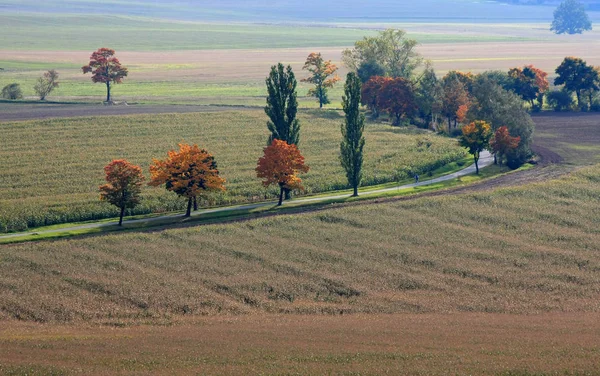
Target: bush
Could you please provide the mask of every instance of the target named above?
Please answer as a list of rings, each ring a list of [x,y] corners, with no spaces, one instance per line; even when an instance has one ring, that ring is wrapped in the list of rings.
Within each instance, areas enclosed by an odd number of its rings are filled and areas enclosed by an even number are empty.
[[[15,83],[11,83],[13,84],[6,85],[2,90],[2,98],[12,100],[21,99],[23,98],[22,91],[19,84]]]
[[[595,112],[600,112],[600,99],[596,99],[592,104],[590,108],[590,111]]]
[[[573,98],[571,94],[563,90],[559,91],[552,91],[547,94],[547,99],[548,105],[554,109],[554,111],[560,112],[564,111],[568,111],[572,109],[574,103]]]

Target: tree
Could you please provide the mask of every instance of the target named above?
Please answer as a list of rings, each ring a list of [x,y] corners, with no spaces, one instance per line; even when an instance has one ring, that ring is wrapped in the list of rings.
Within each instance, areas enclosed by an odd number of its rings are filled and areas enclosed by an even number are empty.
[[[492,136],[491,125],[483,121],[478,120],[466,125],[462,129],[462,134],[459,139],[460,145],[469,149],[469,153],[473,155],[476,168],[476,174],[479,174],[478,160],[482,151],[489,147],[489,143]]]
[[[60,86],[58,81],[59,73],[55,70],[49,70],[41,77],[37,81],[34,87],[35,92],[36,92],[42,101],[56,88]]]
[[[212,192],[225,190],[224,184],[226,180],[220,177],[215,159],[207,150],[201,149],[196,145],[191,146],[182,142],[179,146],[179,151],[172,150],[168,152],[168,158],[164,160],[153,159],[153,163],[150,167],[151,180],[148,184],[151,186],[159,186],[165,184],[166,189],[175,193],[188,199],[187,210],[185,216],[188,217],[191,215],[192,204],[194,204],[194,209],[197,209],[197,197],[205,195]]]
[[[363,84],[370,80],[372,77],[379,76],[384,76],[386,72],[385,68],[382,65],[375,61],[363,61],[357,69],[357,74]]]
[[[587,30],[592,30],[592,24],[586,12],[583,4],[576,0],[564,0],[554,12],[554,18],[550,30],[555,32],[557,34],[561,34],[565,33],[570,34],[580,34]]]
[[[342,59],[345,65],[352,71],[357,72],[359,68],[365,68],[365,64],[375,64],[384,70],[386,76],[399,77],[410,79],[414,72],[422,63],[424,59],[414,50],[418,44],[416,40],[406,38],[406,32],[401,30],[388,29],[380,32],[377,37],[366,37],[362,40],[356,42],[353,49],[347,49],[342,52]]]
[[[140,203],[140,198],[141,190],[144,179],[141,167],[132,164],[126,160],[114,160],[104,167],[105,177],[107,183],[99,187],[100,193],[100,200],[109,202],[111,204],[116,206],[120,209],[119,226],[122,225],[124,213],[126,208],[132,209]]]
[[[520,142],[518,148],[509,151],[506,156],[507,164],[512,168],[522,165],[533,154],[530,147],[534,128],[534,124],[529,114],[525,108],[522,99],[514,93],[505,90],[490,79],[476,80],[473,89],[473,103],[470,107],[469,112],[467,117],[469,121],[479,120],[483,120],[492,126],[494,131],[501,126],[507,126],[508,130],[511,135],[520,137]]]
[[[580,108],[584,107],[581,99],[582,92],[587,91],[591,93],[590,98],[592,97],[593,93],[599,89],[598,82],[598,72],[594,66],[588,65],[582,59],[574,57],[566,57],[555,71],[558,75],[554,81],[554,85],[563,85],[566,90],[570,92],[575,92],[577,99],[577,103]]]
[[[567,111],[571,110],[574,104],[572,94],[564,89],[557,91],[552,91],[547,94],[547,101],[550,107],[551,107],[557,112]]]
[[[283,64],[279,63],[278,65],[272,67],[269,75],[266,80],[267,92],[268,90],[267,105],[264,109],[270,120],[266,123],[271,134],[268,140],[268,144],[271,144],[274,139],[282,140],[290,144],[298,144],[300,133],[300,123],[296,118],[298,105],[296,92],[297,82],[291,67],[284,68]]]
[[[308,95],[316,97],[321,108],[326,104],[330,103],[327,93],[328,89],[333,87],[340,79],[335,73],[339,68],[329,60],[328,61],[324,61],[320,53],[313,53],[315,52],[309,54],[305,63],[302,69],[310,71],[310,77],[303,79],[302,82],[307,82],[315,85],[315,88],[310,89]]]
[[[343,98],[342,104],[345,115],[345,120],[341,127],[342,137],[342,141],[340,147],[341,154],[340,155],[341,163],[345,170],[348,182],[353,188],[353,196],[358,196],[358,187],[360,186],[362,178],[363,150],[365,143],[365,139],[363,135],[365,117],[360,112],[361,82],[357,75],[353,72],[349,72],[347,76],[345,86],[345,94]]]
[[[387,111],[394,120],[392,124],[400,125],[401,119],[405,117],[409,117],[413,116],[417,109],[414,92],[411,83],[407,79],[401,78],[397,78],[386,81],[377,97],[377,106],[380,111]]]
[[[469,108],[470,104],[469,94],[464,83],[459,79],[457,75],[451,74],[447,74],[442,80],[441,86],[442,88],[442,102],[441,113],[447,118],[448,124],[448,131],[450,131],[453,123],[456,128],[459,119],[465,108]]]
[[[441,101],[442,93],[441,86],[436,76],[435,72],[431,66],[427,66],[420,78],[415,94],[415,98],[420,115],[423,120],[425,126],[430,125],[435,123],[435,116],[441,109]]]
[[[114,56],[116,51],[106,48],[101,48],[91,54],[88,65],[82,67],[83,74],[92,73],[92,80],[95,84],[99,82],[105,84],[107,89],[107,97],[106,102],[111,102],[111,83],[117,84],[122,83],[123,78],[128,75],[128,69],[122,66],[118,59]]]
[[[263,184],[266,187],[273,184],[279,185],[280,189],[278,206],[282,206],[284,190],[290,190],[297,189],[304,190],[300,178],[296,175],[301,172],[308,173],[309,167],[304,164],[304,158],[295,144],[289,144],[282,140],[274,139],[270,145],[264,148],[264,155],[258,161],[256,169],[257,177],[264,179]]]
[[[5,86],[2,90],[1,94],[2,98],[11,100],[22,99],[23,97],[22,91],[20,85],[17,83],[13,83]]]
[[[362,87],[361,92],[361,104],[366,106],[371,112],[373,119],[377,118],[379,114],[378,103],[378,98],[380,94],[382,89],[386,83],[393,79],[389,77],[378,76],[374,76],[369,79]]]
[[[514,137],[510,136],[507,126],[502,126],[496,130],[493,137],[490,141],[490,146],[494,155],[494,163],[497,163],[498,159],[500,160],[500,164],[502,164],[502,159],[509,151],[517,148],[520,141],[520,137]]]
[[[510,89],[525,100],[530,103],[532,109],[535,107],[534,100],[538,99],[539,110],[542,106],[544,93],[548,90],[549,86],[547,79],[547,73],[537,68],[532,65],[528,65],[523,68],[516,67],[509,70],[508,75],[512,81]]]

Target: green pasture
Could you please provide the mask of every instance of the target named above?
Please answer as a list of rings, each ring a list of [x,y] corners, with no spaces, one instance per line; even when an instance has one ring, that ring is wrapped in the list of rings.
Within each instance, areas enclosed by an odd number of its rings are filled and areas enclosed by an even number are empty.
[[[4,146],[0,151],[0,177],[0,231],[12,231],[52,224],[112,217],[116,215],[116,209],[98,200],[98,187],[103,181],[103,167],[113,159],[125,158],[142,166],[147,175],[152,158],[164,158],[168,150],[175,148],[179,142],[197,143],[214,154],[223,175],[227,180],[227,192],[213,197],[202,205],[229,204],[264,200],[275,196],[275,189],[264,189],[253,171],[267,141],[266,116],[260,109],[236,112],[95,117],[7,123],[0,123]],[[366,131],[366,147],[364,185],[373,185],[404,179],[415,170],[425,174],[465,156],[465,151],[457,146],[456,141],[412,128],[401,128],[378,124],[368,124]],[[302,132],[300,147],[311,170],[303,177],[307,194],[347,188],[347,182],[339,160],[340,129],[342,117],[338,111],[312,111],[301,111]],[[184,206],[183,200],[161,188],[148,188],[144,190],[144,202],[132,213],[141,214],[179,210]]]

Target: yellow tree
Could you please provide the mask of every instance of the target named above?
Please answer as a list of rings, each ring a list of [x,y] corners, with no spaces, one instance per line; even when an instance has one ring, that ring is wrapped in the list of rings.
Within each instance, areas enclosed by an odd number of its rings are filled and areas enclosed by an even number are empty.
[[[193,203],[195,211],[197,208],[197,197],[205,195],[210,192],[217,191],[225,191],[224,187],[225,179],[219,176],[219,172],[213,156],[204,149],[200,149],[197,145],[190,145],[183,143],[179,144],[180,151],[173,150],[169,151],[167,159],[163,160],[153,159],[153,163],[150,167],[151,180],[148,184],[151,186],[159,186],[164,184],[167,190],[172,191],[179,195],[187,198],[188,202],[186,216],[190,216]]]
[[[141,168],[125,160],[114,160],[104,168],[106,176],[105,177],[107,183],[99,187],[100,193],[100,200],[108,202],[116,206],[120,209],[119,227],[122,225],[124,213],[126,208],[134,208],[140,201],[140,197],[141,189],[144,179]]]
[[[329,60],[324,62],[321,53],[313,53],[315,52],[309,54],[302,70],[308,70],[311,75],[300,81],[310,83],[315,85],[315,88],[310,89],[308,94],[315,97],[319,102],[321,108],[326,104],[330,103],[327,92],[329,88],[332,88],[341,79],[335,74],[338,69],[338,67]]]
[[[492,136],[491,125],[484,121],[478,120],[466,125],[462,129],[462,134],[459,139],[460,145],[469,149],[469,153],[473,155],[477,174],[479,173],[478,160],[482,151],[489,147],[489,143]]]
[[[270,145],[264,148],[264,155],[258,161],[256,169],[257,177],[264,179],[262,183],[266,186],[275,184],[279,185],[280,189],[278,206],[282,205],[284,191],[296,189],[304,190],[300,178],[296,175],[301,172],[306,173],[310,168],[304,164],[304,158],[295,144],[289,144],[283,140],[274,139]]]

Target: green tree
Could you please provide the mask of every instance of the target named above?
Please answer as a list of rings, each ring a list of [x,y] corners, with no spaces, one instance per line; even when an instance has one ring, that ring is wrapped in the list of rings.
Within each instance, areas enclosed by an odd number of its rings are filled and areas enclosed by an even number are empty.
[[[2,98],[11,100],[22,99],[23,97],[22,90],[19,83],[13,83],[5,86],[2,90],[1,94]]]
[[[340,160],[343,167],[344,167],[349,184],[354,188],[353,196],[358,196],[358,187],[360,186],[362,178],[363,150],[365,143],[365,139],[363,135],[365,116],[360,112],[361,90],[361,83],[359,78],[354,72],[350,72],[347,76],[345,86],[345,92],[342,103],[345,116],[345,120],[341,127],[342,136]]]
[[[554,81],[554,85],[564,85],[565,90],[569,92],[575,92],[577,99],[577,103],[580,108],[583,108],[582,93],[586,91],[590,94],[590,99],[593,95],[593,93],[599,89],[598,83],[599,79],[598,71],[592,66],[587,64],[581,58],[571,57],[566,57],[555,71],[558,75]]]
[[[554,18],[550,30],[555,32],[557,34],[561,34],[565,33],[570,34],[580,34],[587,30],[592,30],[592,24],[586,12],[582,3],[576,0],[564,0],[554,12]]]
[[[469,121],[481,120],[485,121],[491,125],[494,132],[502,126],[506,126],[510,134],[515,137],[520,137],[520,142],[517,148],[510,150],[506,155],[507,165],[513,169],[521,165],[532,155],[531,146],[532,138],[534,130],[534,124],[529,114],[525,108],[522,99],[514,93],[506,90],[501,87],[492,80],[487,78],[476,80],[473,86],[473,99],[474,103],[470,106],[468,116]]]
[[[489,147],[489,142],[493,135],[490,124],[484,121],[478,120],[466,125],[462,129],[462,134],[459,139],[460,145],[469,149],[469,153],[473,155],[476,168],[476,174],[479,174],[478,162],[480,157],[481,152]]]
[[[308,56],[303,69],[309,71],[311,75],[307,78],[302,80],[302,82],[307,82],[315,85],[315,87],[310,89],[308,94],[316,98],[319,102],[320,108],[324,105],[330,103],[328,96],[328,89],[333,87],[341,79],[335,73],[339,68],[329,60],[324,62],[321,53],[313,53]]]
[[[378,36],[374,37],[366,37],[362,40],[356,42],[353,49],[347,49],[342,52],[342,59],[345,65],[352,71],[356,72],[366,64],[374,65],[373,72],[377,70],[376,65],[383,69],[386,76],[395,77],[399,77],[408,79],[412,77],[414,71],[423,63],[423,58],[414,50],[418,44],[417,40],[407,38],[404,30],[388,29],[380,32]],[[367,74],[362,71],[361,78],[366,78]]]
[[[418,85],[415,92],[415,97],[420,116],[423,120],[425,126],[429,125],[435,122],[435,114],[441,110],[441,105],[442,91],[440,83],[436,76],[434,69],[428,65],[418,81]]]
[[[271,134],[268,141],[269,146],[275,138],[289,143],[287,144],[299,144],[300,128],[300,123],[296,118],[298,105],[296,88],[297,81],[290,65],[284,68],[283,64],[279,63],[272,67],[269,75],[266,79],[266,83],[268,94],[265,112],[269,118],[267,126]]]

